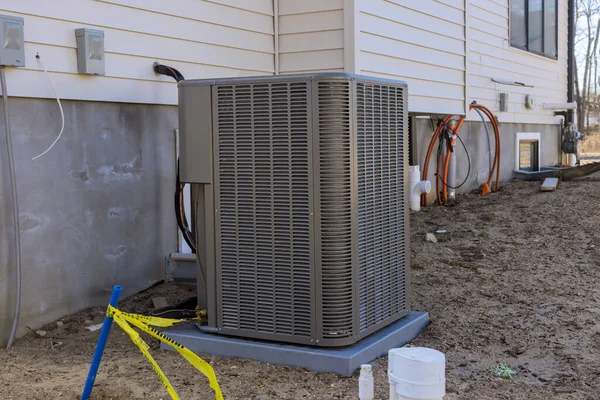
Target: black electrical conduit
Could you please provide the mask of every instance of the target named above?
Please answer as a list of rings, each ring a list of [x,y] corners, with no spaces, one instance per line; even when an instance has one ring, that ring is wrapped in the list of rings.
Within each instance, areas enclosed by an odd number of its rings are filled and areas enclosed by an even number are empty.
[[[180,177],[179,160],[177,160],[176,188],[174,195],[174,205],[176,218],[178,227],[181,232],[186,243],[191,249],[193,253],[197,252],[196,242],[193,234],[189,226],[185,212],[183,195],[185,184],[180,181]],[[185,78],[177,69],[155,62],[153,66],[154,71],[156,74],[168,76],[172,78],[177,82],[183,81]]]

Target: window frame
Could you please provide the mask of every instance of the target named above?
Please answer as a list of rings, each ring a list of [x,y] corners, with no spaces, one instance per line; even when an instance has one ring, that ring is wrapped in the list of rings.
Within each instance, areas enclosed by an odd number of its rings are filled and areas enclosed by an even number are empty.
[[[537,164],[538,170],[539,172],[542,168],[541,163],[541,152],[542,148],[541,139],[541,132],[515,132],[515,160],[514,171],[519,172],[528,172],[527,170],[521,169],[520,158],[520,146],[521,142],[530,143],[537,143],[537,160],[531,160],[532,167]],[[535,171],[529,171],[532,172],[537,172]]]
[[[558,23],[559,19],[558,17],[559,11],[559,0],[555,0],[555,32],[554,32],[556,47],[556,56],[550,56],[542,52],[529,49],[529,0],[523,0],[525,4],[525,24],[526,46],[521,46],[514,43],[513,45],[511,32],[512,28],[512,4],[514,0],[509,0],[509,30],[508,34],[509,38],[510,46],[517,49],[552,60],[558,60],[559,56],[559,46],[558,35],[559,27]],[[546,8],[546,1],[542,0],[542,49],[545,45],[545,20],[544,15]]]

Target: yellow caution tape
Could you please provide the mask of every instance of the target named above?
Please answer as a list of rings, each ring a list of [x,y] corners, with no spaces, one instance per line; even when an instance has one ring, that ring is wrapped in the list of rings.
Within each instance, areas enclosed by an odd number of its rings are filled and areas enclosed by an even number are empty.
[[[177,319],[158,317],[140,315],[140,314],[127,313],[119,310],[120,314],[124,317],[141,321],[147,325],[155,326],[160,327],[170,327],[177,323],[189,321],[185,319]]]
[[[152,356],[149,352],[149,347],[136,331],[132,329],[129,325],[116,311],[113,315],[113,320],[129,335],[132,340],[139,348],[142,353],[146,357],[161,380],[167,391],[173,400],[178,400],[180,399],[175,390]]]
[[[171,384],[151,355],[148,351],[149,347],[141,338],[138,333],[129,326],[129,323],[153,337],[173,347],[199,371],[209,379],[210,387],[214,390],[216,400],[223,400],[223,396],[213,369],[209,364],[185,347],[162,333],[148,325],[163,327],[171,326],[178,322],[187,321],[183,320],[155,317],[147,317],[142,315],[136,314],[125,313],[109,305],[107,311],[107,315],[112,316],[114,320],[130,337],[149,361],[173,400],[180,400]]]

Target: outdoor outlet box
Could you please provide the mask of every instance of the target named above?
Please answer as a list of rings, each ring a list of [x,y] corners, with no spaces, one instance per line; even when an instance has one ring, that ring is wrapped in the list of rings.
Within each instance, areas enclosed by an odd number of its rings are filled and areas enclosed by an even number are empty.
[[[499,96],[499,100],[500,104],[499,111],[503,112],[507,112],[508,110],[509,93],[500,93]]]
[[[81,74],[104,75],[105,71],[104,35],[103,31],[85,28],[81,28],[75,30],[77,48],[78,72]]]
[[[533,109],[535,104],[535,101],[533,96],[529,94],[528,93],[525,97],[525,107],[528,109]]]
[[[4,66],[25,67],[24,41],[24,19],[20,17],[0,15],[0,65]]]

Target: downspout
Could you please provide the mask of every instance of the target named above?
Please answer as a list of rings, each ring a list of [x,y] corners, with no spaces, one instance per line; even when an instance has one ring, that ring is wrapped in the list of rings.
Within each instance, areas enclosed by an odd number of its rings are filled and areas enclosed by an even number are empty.
[[[567,43],[568,49],[567,80],[567,102],[571,104],[574,100],[574,84],[575,62],[575,49],[574,51],[575,43],[575,0],[568,0],[568,39]],[[574,122],[574,113],[573,109],[569,109],[567,112],[566,124]],[[583,127],[577,127],[580,129]]]
[[[279,0],[273,0],[273,15],[274,37],[274,75],[280,75],[280,64],[279,41]]]

